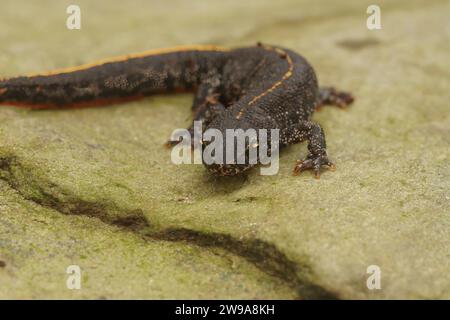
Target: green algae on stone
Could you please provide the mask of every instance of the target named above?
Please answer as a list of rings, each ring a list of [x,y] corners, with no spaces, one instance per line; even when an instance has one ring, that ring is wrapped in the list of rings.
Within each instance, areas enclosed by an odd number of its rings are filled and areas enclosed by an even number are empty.
[[[145,239],[131,232],[107,225],[96,219],[83,216],[73,216],[67,217],[29,201],[25,200],[4,182],[0,182],[0,299],[43,299],[66,298],[103,299],[235,299],[291,299],[296,297],[290,288],[284,283],[265,274],[241,258],[228,254],[222,250],[206,251],[192,245]],[[69,276],[66,269],[72,265],[78,265],[81,270],[81,290],[69,290],[66,283]]]
[[[0,175],[26,199],[70,215],[60,222],[77,220],[89,239],[98,220],[117,226],[115,222],[137,217],[146,221],[146,226],[128,231],[150,237],[155,236],[178,243],[195,243],[201,245],[198,254],[208,255],[218,247],[242,256],[262,269],[294,284],[300,297],[315,297],[322,291],[340,298],[450,298],[449,216],[450,162],[448,96],[449,44],[449,4],[444,1],[380,1],[383,29],[369,32],[365,26],[365,11],[370,1],[327,2],[283,1],[208,2],[200,11],[180,10],[161,21],[166,3],[138,1],[138,7],[108,1],[108,9],[100,2],[79,1],[82,9],[91,14],[79,33],[55,27],[64,23],[63,5],[39,6],[31,2],[21,1],[22,17],[13,17],[18,1],[7,1],[0,13],[1,73],[7,75],[64,66],[143,49],[191,43],[209,43],[251,45],[259,40],[292,48],[303,54],[316,69],[320,83],[352,91],[356,98],[355,105],[344,111],[326,107],[313,118],[324,127],[330,156],[337,165],[337,172],[325,172],[318,182],[307,173],[297,177],[290,176],[294,160],[306,154],[306,145],[291,146],[281,153],[279,175],[262,177],[254,169],[247,177],[213,178],[199,165],[176,166],[170,162],[170,152],[162,147],[173,129],[189,126],[191,95],[160,96],[109,108],[32,112],[0,107],[0,160],[15,159],[8,165],[0,166]],[[366,285],[368,265],[378,265],[382,272],[382,289],[370,291]],[[75,218],[74,201],[90,204],[103,204],[100,211],[86,204],[83,217]],[[34,272],[20,265],[20,278],[27,280]],[[25,22],[35,16],[47,16],[34,22],[35,29]],[[25,212],[17,227],[25,228],[27,220]],[[133,293],[133,281],[123,295]],[[157,284],[169,290],[172,282]],[[45,291],[57,296],[59,288]],[[120,267],[114,263],[109,272]],[[62,43],[71,50],[61,50]],[[169,249],[161,247],[160,255]],[[210,245],[201,242],[210,238]]]

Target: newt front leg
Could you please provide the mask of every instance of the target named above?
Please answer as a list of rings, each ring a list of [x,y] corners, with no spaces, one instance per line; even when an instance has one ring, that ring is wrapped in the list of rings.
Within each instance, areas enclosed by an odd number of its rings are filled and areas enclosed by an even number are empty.
[[[297,160],[297,163],[294,168],[293,174],[297,175],[306,170],[313,170],[316,178],[320,178],[320,171],[322,166],[326,166],[333,170],[335,166],[328,158],[326,150],[326,143],[323,130],[319,124],[311,121],[302,121],[289,128],[284,134],[287,138],[284,142],[288,144],[296,143],[308,140],[308,156],[303,160]]]
[[[202,121],[203,127],[206,127],[211,121],[217,115],[225,110],[225,108],[219,101],[220,94],[218,90],[218,82],[212,81],[215,85],[211,85],[211,81],[205,82],[200,85],[197,91],[194,96],[192,110],[194,114],[193,121],[191,125],[187,130],[192,138],[191,141],[193,147],[195,142],[193,137],[201,136],[201,133],[197,135],[194,134],[194,121]],[[166,142],[166,147],[171,147],[180,141],[172,141],[170,140]]]
[[[287,138],[289,144],[308,140],[308,156],[303,160],[299,160],[298,159],[292,174],[297,175],[306,170],[313,170],[316,178],[320,178],[320,170],[322,166],[326,166],[334,171],[335,166],[328,158],[326,150],[326,143],[323,130],[320,125],[310,121],[301,121],[301,122],[287,129],[288,139]],[[352,94],[343,91],[339,91],[332,87],[320,87],[318,91],[316,102],[316,110],[325,105],[332,105],[344,109],[354,101]]]

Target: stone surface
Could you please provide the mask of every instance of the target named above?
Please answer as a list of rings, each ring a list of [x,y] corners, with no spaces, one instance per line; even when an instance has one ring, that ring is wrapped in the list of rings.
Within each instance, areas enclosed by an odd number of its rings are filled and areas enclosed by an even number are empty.
[[[191,95],[159,96],[132,103],[107,108],[34,112],[0,107],[0,176],[3,181],[2,194],[1,218],[3,231],[12,230],[4,236],[0,253],[6,256],[7,267],[0,269],[2,282],[20,281],[19,291],[9,282],[1,297],[71,295],[47,276],[46,266],[29,266],[34,260],[47,261],[55,272],[71,260],[65,256],[85,256],[86,265],[97,271],[88,276],[93,289],[82,293],[84,297],[180,297],[185,293],[210,298],[197,283],[199,274],[191,269],[204,270],[216,297],[227,298],[245,294],[237,287],[224,286],[219,272],[243,279],[249,297],[346,298],[450,298],[450,222],[449,73],[449,4],[445,1],[381,1],[382,30],[370,31],[365,28],[367,1],[317,3],[313,1],[264,1],[189,3],[177,0],[177,5],[134,0],[133,4],[80,1],[84,21],[80,32],[64,29],[66,3],[46,5],[21,1],[19,11],[15,2],[7,0],[0,14],[0,63],[3,76],[77,64],[104,57],[152,48],[191,43],[216,43],[226,45],[250,45],[259,40],[288,47],[300,52],[314,65],[321,83],[353,91],[356,103],[348,110],[325,108],[313,117],[324,126],[331,157],[337,165],[337,172],[325,172],[319,181],[307,173],[297,177],[290,176],[294,161],[307,153],[305,144],[293,146],[281,152],[279,175],[261,177],[255,169],[247,176],[231,178],[214,178],[198,165],[174,166],[170,160],[170,152],[161,146],[173,130],[189,124]],[[159,293],[152,296],[137,278],[155,269],[167,269],[185,279],[186,286],[158,279]],[[382,272],[382,289],[370,291],[366,286],[368,265],[378,265]],[[125,280],[121,263],[123,259],[142,263],[127,266],[135,271],[134,282]],[[241,261],[242,269],[233,271],[223,254]],[[161,260],[154,266],[145,258],[158,252]],[[36,289],[30,281],[36,277],[49,282]],[[128,286],[106,285],[109,276]],[[180,262],[188,259],[191,270],[180,270]],[[70,237],[86,241],[86,251],[82,242],[70,243]],[[47,247],[59,235],[63,242]],[[99,265],[104,259],[111,259],[111,266]],[[45,253],[35,253],[37,242]],[[15,230],[28,229],[22,236]],[[13,215],[16,206],[21,216]],[[35,223],[42,218],[47,224]],[[16,266],[9,259],[18,259]]]
[[[0,262],[0,299],[60,298],[131,299],[217,299],[225,297],[239,299],[291,299],[296,297],[291,288],[282,281],[268,275],[244,259],[220,249],[207,251],[188,243],[176,243],[146,238],[127,230],[105,224],[97,219],[83,216],[64,216],[59,213],[24,199],[4,182],[0,182]],[[81,290],[69,290],[66,285],[71,273],[67,273],[67,268],[72,265],[79,265],[81,272]]]

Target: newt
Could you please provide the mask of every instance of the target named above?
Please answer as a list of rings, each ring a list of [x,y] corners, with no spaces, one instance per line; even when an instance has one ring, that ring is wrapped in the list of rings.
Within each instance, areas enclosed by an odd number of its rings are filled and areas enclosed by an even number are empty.
[[[203,121],[205,130],[213,128],[225,133],[225,129],[279,129],[280,147],[308,141],[308,153],[305,159],[297,162],[293,171],[294,176],[305,170],[312,170],[318,178],[322,167],[334,168],[334,164],[328,159],[324,132],[320,125],[311,120],[314,111],[324,105],[335,105],[342,108],[352,103],[354,99],[350,93],[336,90],[332,87],[319,87],[314,69],[301,55],[281,47],[259,43],[255,46],[232,49],[211,45],[184,46],[166,49],[151,50],[143,53],[118,57],[79,66],[24,76],[0,79],[0,104],[19,106],[34,109],[67,108],[108,104],[140,98],[157,93],[194,92],[192,108],[194,121]],[[249,163],[239,164],[213,164],[205,165],[210,171],[218,175],[229,176],[242,173],[254,165]]]

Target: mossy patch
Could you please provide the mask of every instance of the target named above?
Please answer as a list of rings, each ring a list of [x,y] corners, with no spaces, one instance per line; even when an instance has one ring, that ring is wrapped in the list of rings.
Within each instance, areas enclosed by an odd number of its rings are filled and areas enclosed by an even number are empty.
[[[174,166],[170,160],[170,152],[162,146],[173,130],[189,125],[191,95],[160,96],[108,108],[33,112],[0,107],[0,159],[11,163],[0,167],[0,177],[30,206],[42,207],[37,214],[27,207],[13,224],[14,215],[2,215],[4,224],[19,230],[41,226],[30,222],[51,212],[60,222],[49,221],[40,229],[42,239],[53,239],[50,230],[63,239],[72,219],[79,223],[71,235],[76,239],[91,239],[98,233],[108,232],[108,244],[120,248],[124,230],[133,236],[160,237],[154,250],[130,240],[118,253],[95,246],[87,252],[80,246],[70,252],[88,263],[103,258],[102,249],[117,263],[127,251],[139,256],[136,272],[150,269],[143,257],[153,254],[172,265],[166,253],[181,247],[196,251],[190,265],[210,259],[219,265],[224,262],[210,253],[220,249],[248,263],[242,279],[253,279],[254,270],[263,270],[264,285],[277,281],[294,283],[289,294],[306,298],[322,293],[339,298],[449,298],[448,250],[450,170],[448,94],[448,37],[443,30],[449,27],[448,13],[450,6],[446,1],[381,1],[383,30],[371,32],[365,28],[365,11],[370,2],[350,1],[345,2],[285,1],[209,2],[201,5],[202,10],[192,10],[191,3],[179,1],[178,10],[162,2],[135,1],[136,6],[123,3],[79,1],[86,19],[81,31],[65,30],[65,4],[6,1],[0,13],[0,35],[3,50],[0,59],[2,76],[72,65],[108,56],[153,48],[192,43],[216,43],[224,45],[251,45],[259,40],[288,47],[303,53],[316,69],[320,83],[351,91],[357,97],[353,106],[345,111],[327,107],[313,117],[324,127],[330,156],[337,165],[337,172],[325,172],[319,181],[307,174],[291,177],[293,161],[306,155],[306,145],[291,146],[281,152],[280,171],[276,176],[259,176],[256,169],[245,176],[228,179],[212,177],[200,166]],[[63,290],[54,284],[34,290],[30,278],[46,272],[18,263],[16,271],[24,295],[57,296]],[[24,235],[23,255],[64,255],[66,242],[57,248]],[[379,265],[382,271],[382,290],[369,291],[366,286],[367,266]],[[165,298],[178,292],[177,281],[168,279],[155,284]],[[102,270],[124,284],[125,273],[113,273],[122,267],[113,263]],[[224,271],[210,270],[211,287],[218,289],[223,284],[216,278]],[[181,273],[178,282],[194,283],[197,273]],[[137,282],[130,281],[120,296],[135,297],[133,289]],[[216,291],[216,297],[230,297],[240,290],[230,286],[228,291]],[[88,284],[98,287],[97,276],[89,273]],[[82,216],[74,216],[81,201]],[[274,291],[283,296],[283,288]],[[200,297],[209,297],[193,290]],[[7,206],[17,206],[13,200]],[[183,253],[179,261],[187,259]]]

